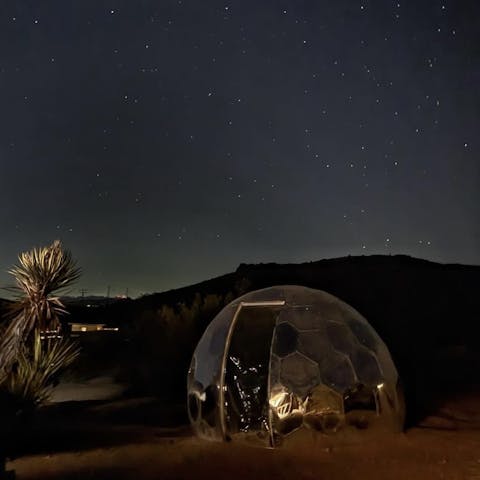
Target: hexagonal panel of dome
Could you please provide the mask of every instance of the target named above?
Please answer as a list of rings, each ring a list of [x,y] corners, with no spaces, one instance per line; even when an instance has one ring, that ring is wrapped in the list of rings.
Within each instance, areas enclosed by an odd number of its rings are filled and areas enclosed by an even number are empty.
[[[359,440],[402,431],[405,411],[397,370],[386,345],[365,318],[348,304],[325,292],[299,286],[276,286],[246,294],[227,305],[212,321],[204,333],[194,353],[188,375],[188,408],[190,421],[196,434],[205,439],[221,441],[239,441],[268,448],[283,445],[296,445],[305,441],[321,444]]]

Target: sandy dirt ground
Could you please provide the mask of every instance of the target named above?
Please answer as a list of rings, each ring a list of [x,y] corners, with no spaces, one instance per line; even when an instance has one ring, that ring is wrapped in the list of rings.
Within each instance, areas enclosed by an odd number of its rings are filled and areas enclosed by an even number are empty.
[[[432,479],[465,480],[480,480],[480,393],[447,402],[435,415],[425,418],[421,424],[400,434],[328,448],[321,440],[317,445],[295,449],[261,449],[235,444],[219,444],[202,441],[192,436],[188,426],[174,426],[175,412],[160,411],[155,403],[145,399],[89,404],[88,408],[79,409],[78,405],[59,407],[47,414],[32,435],[30,447],[7,465],[20,480],[127,479],[156,479],[169,480],[210,478],[251,479],[262,478],[311,480],[388,479],[428,480]],[[164,421],[172,417],[172,426],[167,428]],[[164,419],[156,424],[151,420],[162,415]],[[51,425],[50,431],[46,432],[45,424]]]
[[[411,479],[451,479],[480,480],[480,431],[438,431],[422,429],[414,429],[404,434],[377,442],[329,449],[317,448],[307,451],[266,450],[228,444],[208,444],[190,436],[182,437],[165,435],[144,443],[134,443],[108,448],[99,448],[78,452],[31,456],[18,459],[8,465],[15,469],[18,479],[166,479],[216,478],[249,479],[253,478],[298,479]]]

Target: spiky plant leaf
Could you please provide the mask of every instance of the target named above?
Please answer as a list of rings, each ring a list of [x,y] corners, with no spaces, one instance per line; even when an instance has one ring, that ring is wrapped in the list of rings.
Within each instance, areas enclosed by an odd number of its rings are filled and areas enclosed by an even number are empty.
[[[13,292],[23,297],[27,297],[32,300],[40,300],[49,296],[68,287],[79,278],[80,271],[72,257],[71,252],[62,248],[61,241],[55,240],[49,247],[35,248],[19,255],[19,264],[14,266],[9,272],[15,278],[15,285],[12,289]]]
[[[47,339],[42,341],[39,334],[35,334],[33,347],[30,351],[25,345],[21,348],[15,368],[8,376],[3,386],[18,402],[25,409],[34,408],[46,402],[50,396],[59,374],[77,358],[80,352],[79,345],[66,339]]]

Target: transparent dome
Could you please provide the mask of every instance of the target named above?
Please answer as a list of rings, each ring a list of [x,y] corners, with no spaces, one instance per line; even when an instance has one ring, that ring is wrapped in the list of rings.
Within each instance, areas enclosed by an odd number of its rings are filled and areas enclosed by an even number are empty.
[[[325,292],[298,286],[277,286],[248,293],[227,305],[212,321],[203,335],[194,353],[188,375],[188,413],[194,430],[199,437],[214,440],[241,440],[267,447],[296,443],[299,439],[316,441],[362,438],[373,432],[395,432],[403,430],[404,405],[397,372],[387,348],[376,332],[358,312],[337,298]]]

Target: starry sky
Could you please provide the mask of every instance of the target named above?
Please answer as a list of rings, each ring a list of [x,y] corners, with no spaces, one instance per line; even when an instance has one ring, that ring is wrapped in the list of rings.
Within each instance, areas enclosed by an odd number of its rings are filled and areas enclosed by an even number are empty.
[[[340,256],[403,253],[437,261],[480,264],[480,121],[479,2],[472,0],[347,1],[305,0],[108,0],[65,1],[3,0],[0,7],[0,284],[11,282],[6,272],[21,251],[59,239],[72,251],[84,273],[77,285],[92,294],[122,294],[128,287],[130,296],[179,287],[234,270],[242,262],[300,262]]]

